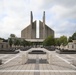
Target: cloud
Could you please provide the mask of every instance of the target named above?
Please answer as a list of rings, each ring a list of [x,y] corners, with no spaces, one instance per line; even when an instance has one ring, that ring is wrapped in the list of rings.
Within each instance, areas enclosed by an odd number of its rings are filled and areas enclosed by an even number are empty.
[[[49,24],[48,25],[50,24],[50,28],[52,26],[52,27],[55,31],[55,36],[58,37],[61,35],[67,35],[68,36],[73,34],[76,30],[76,9],[75,11],[76,7],[76,0],[66,0],[68,1],[64,0],[46,0],[48,1],[43,1],[43,3],[41,7],[43,9],[47,10],[49,14],[50,15],[52,15],[48,17],[50,17],[48,20]],[[52,25],[51,24],[52,22]]]
[[[66,35],[67,37],[71,36],[75,31],[76,33],[76,29],[74,28],[76,28],[76,24],[68,21],[65,21],[61,22],[58,26],[54,28],[56,32],[56,37],[59,33],[59,35]]]
[[[58,16],[56,17],[67,18],[75,18],[76,20],[76,9],[75,11],[76,7],[76,0],[41,0],[43,1],[41,7],[41,9],[48,10],[48,13],[50,9],[50,13],[51,12],[56,16],[54,17]]]
[[[41,7],[44,8],[48,9],[49,8],[53,6],[54,5],[58,5],[63,6],[68,8],[73,7],[76,5],[76,0],[42,0],[42,4]]]
[[[13,33],[20,37],[20,35],[21,29],[22,29],[28,25],[29,23],[29,19],[28,21],[29,18],[28,17],[29,13],[24,11],[26,11],[25,7],[26,9],[25,4],[26,3],[22,0],[23,1],[19,0],[6,0],[8,1],[5,0],[3,3],[3,5],[0,5],[3,7],[0,9],[4,10],[2,12],[4,13],[0,13],[0,31],[1,35],[0,36],[6,38],[8,38],[11,33]],[[5,35],[6,36],[3,35],[4,33]]]
[[[46,18],[46,24],[54,30],[55,30],[55,34],[56,32],[55,36],[58,37],[62,35],[66,35],[68,36],[72,34],[76,31],[76,9],[75,11],[76,7],[76,0],[37,0],[39,1],[35,0],[0,0],[0,37],[8,38],[11,33],[14,33],[16,36],[20,37],[21,35],[21,30],[23,29],[30,24],[30,11],[33,11],[33,16],[34,20],[42,20],[43,15],[43,11],[45,10]],[[38,29],[37,31],[38,34]],[[38,26],[36,27],[38,28]],[[38,25],[38,22],[37,23]]]

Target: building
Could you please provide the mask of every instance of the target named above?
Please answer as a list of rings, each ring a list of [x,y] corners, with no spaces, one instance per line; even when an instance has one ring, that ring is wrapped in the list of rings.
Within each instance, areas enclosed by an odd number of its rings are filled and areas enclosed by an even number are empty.
[[[73,42],[69,42],[66,47],[68,50],[76,50],[76,40],[73,40]]]
[[[39,33],[40,39],[44,39],[51,35],[52,36],[54,37],[54,30],[49,27],[45,24],[45,12],[44,10],[43,17],[43,22],[39,21]]]
[[[62,49],[67,50],[65,49],[70,50],[76,50],[76,40],[72,40],[72,42],[70,42],[65,46],[62,45],[58,48]]]
[[[36,39],[36,21],[33,22],[33,15],[31,10],[31,14],[30,17],[31,15],[30,19],[31,17],[30,24],[31,25],[29,25],[21,31],[21,38],[30,39]]]
[[[4,50],[10,48],[9,43],[7,42],[3,42],[3,40],[0,40],[0,50]]]
[[[30,21],[30,25],[29,25],[21,31],[21,38],[27,39],[26,40],[34,43],[35,44],[39,44],[43,42],[45,38],[46,38],[51,35],[52,36],[54,37],[54,30],[49,27],[45,24],[45,10],[43,13],[43,22],[41,21],[39,21],[39,30],[38,28],[39,32],[39,38],[36,38],[36,30],[37,32],[36,27],[36,19],[33,23],[33,15],[31,10],[31,12],[30,19],[31,17]]]

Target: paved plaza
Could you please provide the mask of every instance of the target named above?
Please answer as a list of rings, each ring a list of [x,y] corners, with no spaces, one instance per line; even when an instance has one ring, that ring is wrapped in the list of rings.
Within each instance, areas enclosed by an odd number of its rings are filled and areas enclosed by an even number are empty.
[[[31,49],[26,52],[27,51],[20,51],[20,53],[16,54],[0,54],[0,59],[2,59],[2,63],[4,64],[0,65],[0,75],[76,75],[76,66],[72,65],[72,62],[75,58],[76,60],[75,56],[76,58],[76,54],[59,54],[54,51],[49,51],[43,48],[31,48]],[[27,55],[25,54],[32,50],[39,50],[37,49],[47,51],[47,53],[51,54],[51,59],[50,57],[51,63],[48,62],[47,58],[47,54],[28,54],[27,59],[27,60],[23,65],[22,61],[23,61],[22,55]],[[24,60],[26,59],[25,57]]]

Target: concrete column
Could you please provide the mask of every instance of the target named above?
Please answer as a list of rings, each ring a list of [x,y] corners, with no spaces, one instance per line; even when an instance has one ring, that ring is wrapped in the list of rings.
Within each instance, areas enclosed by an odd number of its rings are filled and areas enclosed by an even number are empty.
[[[49,59],[49,53],[46,54],[47,62]]]
[[[28,58],[28,54],[26,53],[24,54],[22,54],[22,64],[25,64],[27,62]]]
[[[26,55],[22,54],[22,64],[25,64],[25,56]]]
[[[28,53],[26,53],[26,63],[28,59]]]
[[[52,53],[50,56],[49,63],[52,64],[52,59],[53,61],[52,55]]]
[[[48,61],[50,65],[50,54],[48,52]]]
[[[26,58],[28,61],[28,53],[26,53]]]
[[[30,15],[30,24],[32,24],[33,20],[33,15],[31,10]]]
[[[43,13],[43,37],[45,40],[45,10]]]
[[[73,59],[72,63],[75,67],[76,65],[76,59]]]
[[[53,59],[52,54],[49,54],[49,56],[48,60],[49,64],[52,64],[53,63]]]

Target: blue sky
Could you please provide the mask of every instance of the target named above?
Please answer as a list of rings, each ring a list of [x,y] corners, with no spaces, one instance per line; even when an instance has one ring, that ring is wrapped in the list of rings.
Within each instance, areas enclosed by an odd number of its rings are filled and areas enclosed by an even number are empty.
[[[71,36],[75,31],[76,33],[76,0],[0,0],[0,37],[7,38],[8,38],[11,33],[15,34],[18,37],[22,36],[21,35],[21,30],[23,29],[30,24],[30,11],[32,11],[33,12],[34,20],[37,20],[37,24],[38,24],[38,21],[41,20],[42,20],[43,15],[43,11],[45,11],[46,19],[46,24],[50,27],[55,31],[55,37],[59,37],[63,35],[67,36],[67,37]]]

